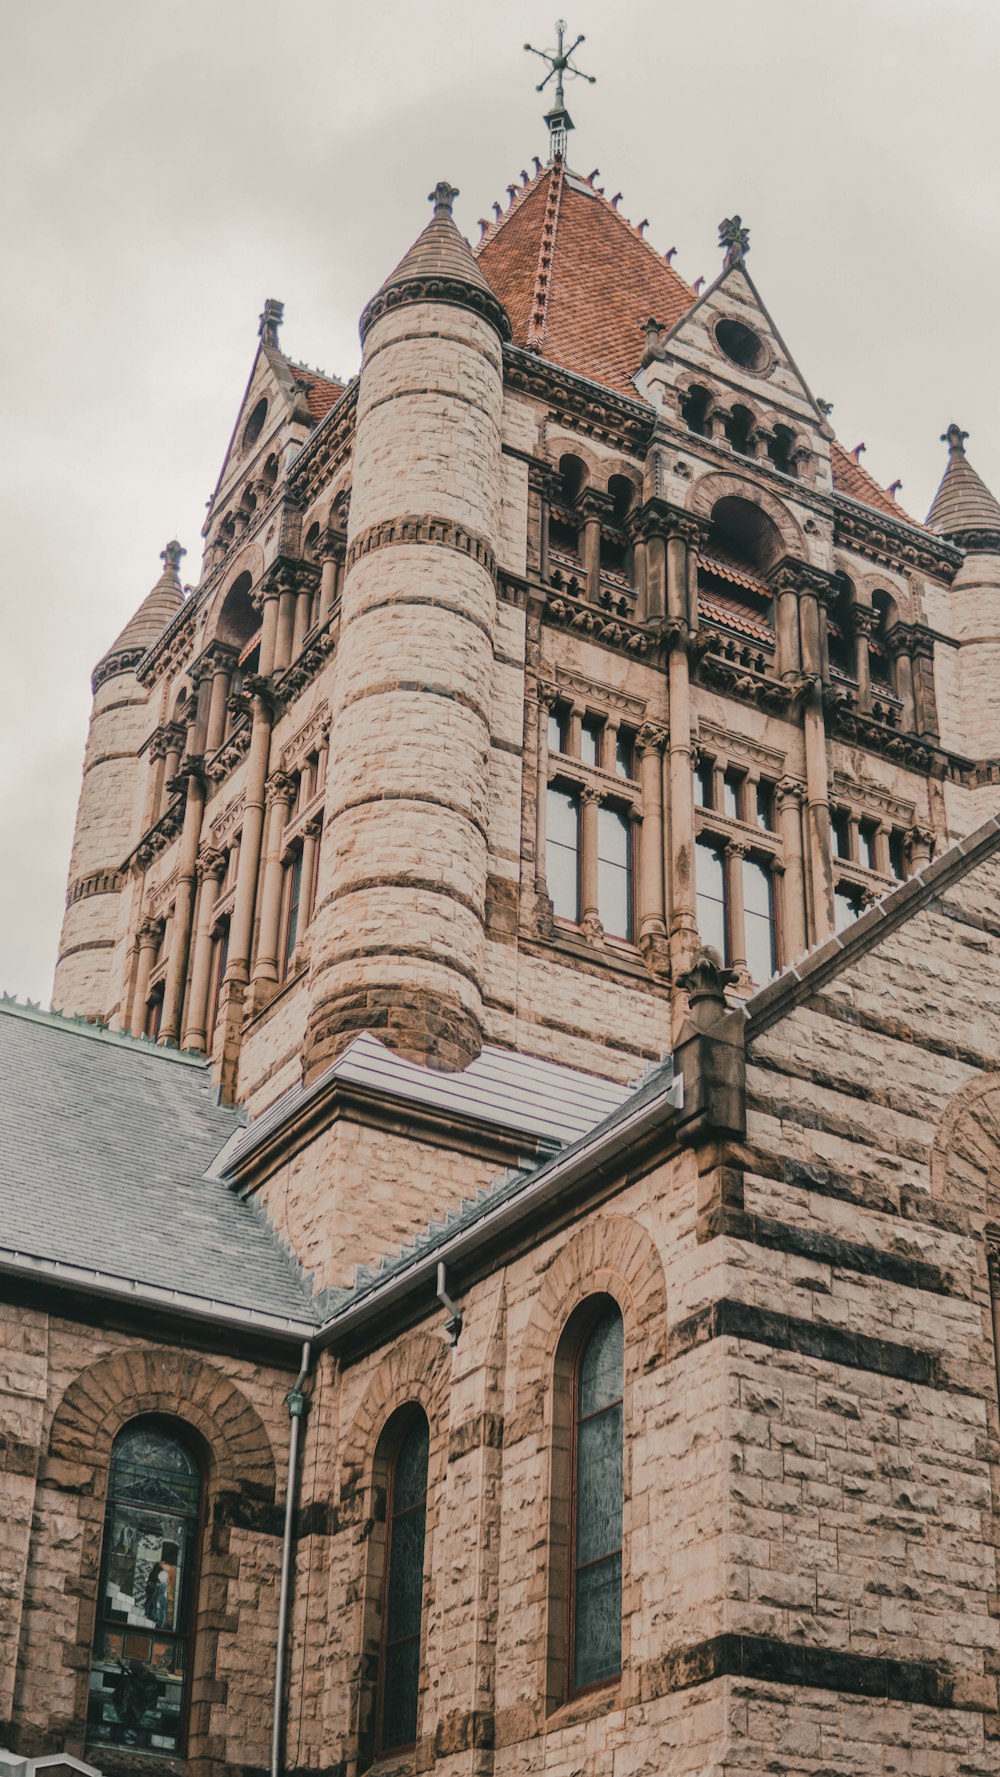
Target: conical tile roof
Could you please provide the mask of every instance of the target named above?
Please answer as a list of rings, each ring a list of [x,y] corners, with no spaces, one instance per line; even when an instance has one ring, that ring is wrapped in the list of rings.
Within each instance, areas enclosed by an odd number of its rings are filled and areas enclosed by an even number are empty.
[[[94,687],[114,672],[127,670],[156,641],[183,603],[183,596],[178,568],[181,557],[186,553],[178,541],[172,539],[160,554],[164,565],[162,574],[95,668]]]
[[[452,205],[458,191],[442,180],[429,197],[435,208],[432,219],[366,307],[361,320],[362,340],[374,320],[409,293],[417,300],[426,291],[432,299],[455,300],[463,291],[468,294],[470,305],[488,312],[505,338],[510,336],[509,324],[501,302],[480,269],[470,247],[453,220]]]
[[[928,525],[949,537],[971,544],[977,534],[983,543],[994,541],[1000,549],[1000,505],[966,457],[964,445],[967,434],[953,423],[941,439],[949,444],[949,461],[928,515]]]

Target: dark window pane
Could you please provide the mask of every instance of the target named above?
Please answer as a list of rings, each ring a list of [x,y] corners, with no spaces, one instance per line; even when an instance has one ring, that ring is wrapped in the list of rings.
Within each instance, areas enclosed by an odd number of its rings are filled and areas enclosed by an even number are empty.
[[[776,964],[774,931],[772,881],[770,873],[763,865],[752,859],[744,859],[743,864],[746,960],[751,979],[758,984],[766,983],[774,973]]]
[[[87,1733],[89,1740],[155,1752],[180,1752],[187,1659],[186,1640],[200,1498],[200,1476],[193,1458],[184,1445],[156,1426],[136,1425],[119,1436],[112,1454],[96,1629],[87,1707]]]
[[[618,776],[627,779],[632,779],[634,766],[634,739],[632,733],[625,729],[618,729],[616,740],[615,768]]]
[[[547,804],[546,883],[556,917],[577,921],[579,917],[578,831],[579,825],[579,807],[575,795],[553,787],[548,790]]]
[[[837,888],[835,892],[835,929],[839,933],[860,916],[863,909],[861,890],[843,886]]]
[[[598,720],[589,717],[584,719],[581,728],[581,745],[580,754],[582,762],[589,765],[596,766],[600,763],[600,756],[602,725]]]
[[[730,818],[740,819],[740,791],[742,780],[739,774],[726,771],[723,781],[723,813]]]
[[[584,1566],[620,1548],[622,1532],[622,1407],[620,1402],[580,1421],[579,1425],[576,1536],[576,1564]]]
[[[602,805],[598,812],[598,911],[604,930],[612,935],[630,939],[632,935],[632,896],[630,826],[628,818],[617,809]]]
[[[696,798],[698,805],[707,808],[714,808],[714,763],[709,760],[704,760],[698,766],[696,772]]]
[[[564,719],[561,711],[554,710],[549,713],[548,719],[547,740],[548,750],[553,753],[564,753]]]
[[[720,852],[711,844],[699,841],[696,847],[696,900],[698,929],[703,943],[716,949],[724,960],[728,960],[728,947],[724,864]]]
[[[386,1555],[384,1643],[379,1685],[380,1743],[383,1750],[411,1743],[415,1739],[419,1689],[419,1658],[423,1587],[428,1439],[428,1426],[421,1415],[404,1438],[395,1457],[390,1484],[390,1511]]]
[[[834,854],[840,858],[849,859],[850,855],[850,823],[846,811],[833,811],[831,818],[831,824]]]
[[[573,1687],[578,1690],[618,1674],[621,1666],[621,1554],[617,1553],[608,1559],[578,1572],[575,1597]]]
[[[282,974],[287,973],[295,948],[298,929],[302,871],[302,851],[298,850],[286,868],[286,911],[285,932],[282,961]]]
[[[624,1357],[624,1331],[621,1315],[617,1307],[609,1306],[591,1331],[581,1355],[579,1370],[579,1414],[583,1418],[621,1401],[623,1393]]]
[[[773,785],[766,780],[761,779],[756,786],[756,815],[757,825],[764,830],[769,831],[773,830],[774,820],[774,796]]]
[[[889,841],[889,859],[891,873],[898,879],[902,881],[905,877],[904,839],[901,830],[894,829],[890,832]]]
[[[876,828],[868,823],[863,823],[859,830],[859,861],[865,867],[872,870],[877,869],[876,858]]]

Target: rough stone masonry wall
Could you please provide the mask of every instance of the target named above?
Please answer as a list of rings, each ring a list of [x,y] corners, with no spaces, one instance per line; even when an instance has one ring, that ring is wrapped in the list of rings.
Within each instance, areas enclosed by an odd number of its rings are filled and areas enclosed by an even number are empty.
[[[499,339],[487,322],[461,308],[417,302],[384,315],[368,335],[359,399],[348,551],[330,750],[326,820],[312,956],[313,1001],[307,1067],[312,1072],[364,1027],[431,1066],[460,1067],[477,1052],[482,1036],[490,726],[496,610],[494,571],[499,515],[502,382]]]
[[[3,1459],[0,1547],[0,1743],[29,1757],[63,1751],[82,1756],[109,1456],[114,1436],[126,1421],[147,1412],[177,1417],[189,1427],[205,1455],[206,1502],[195,1630],[188,1769],[197,1777],[267,1763],[270,1727],[270,1676],[273,1672],[287,1423],[284,1399],[290,1376],[256,1362],[103,1330],[95,1322],[50,1315],[17,1303],[0,1308],[0,1449]],[[133,1768],[129,1754],[101,1746],[96,1757],[102,1770],[123,1775]]]

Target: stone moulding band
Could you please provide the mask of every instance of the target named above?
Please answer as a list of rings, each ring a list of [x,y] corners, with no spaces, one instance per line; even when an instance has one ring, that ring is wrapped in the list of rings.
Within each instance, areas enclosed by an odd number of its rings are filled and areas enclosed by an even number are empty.
[[[66,906],[71,906],[84,899],[97,895],[119,893],[123,885],[125,877],[121,871],[103,869],[88,874],[77,879],[67,891]]]
[[[443,276],[429,276],[407,279],[376,294],[363,311],[360,323],[360,334],[363,343],[372,326],[387,313],[409,304],[424,302],[468,309],[482,316],[496,331],[505,343],[512,339],[511,325],[504,307],[490,290],[467,283],[462,279]]]
[[[471,558],[484,568],[495,584],[497,576],[496,556],[489,543],[481,534],[441,516],[429,514],[403,516],[372,525],[353,540],[347,552],[346,567],[347,572],[358,559],[379,549],[395,545],[428,544],[452,549]]]
[[[688,1689],[727,1676],[770,1684],[783,1684],[862,1695],[873,1702],[899,1703],[946,1709],[964,1708],[976,1710],[981,1706],[956,1699],[954,1676],[944,1665],[932,1661],[904,1660],[792,1643],[773,1638],[727,1633],[667,1655],[663,1662],[649,1663],[663,1666],[659,1684],[649,1682],[650,1695]]]

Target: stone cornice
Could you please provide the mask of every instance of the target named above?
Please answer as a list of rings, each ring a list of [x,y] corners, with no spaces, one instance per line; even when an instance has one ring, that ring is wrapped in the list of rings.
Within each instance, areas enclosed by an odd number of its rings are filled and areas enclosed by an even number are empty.
[[[949,583],[962,561],[961,551],[942,538],[869,507],[840,493],[835,493],[835,543],[886,567],[894,567],[901,571],[917,568]]]
[[[65,903],[67,908],[82,900],[98,895],[119,893],[124,885],[125,877],[122,870],[110,869],[100,869],[79,877],[68,886]]]
[[[447,518],[433,514],[408,514],[373,525],[354,538],[347,552],[346,565],[348,573],[358,559],[381,548],[398,545],[432,545],[449,548],[470,557],[482,565],[495,582],[497,571],[496,556],[488,540],[479,533]]]
[[[350,449],[353,442],[359,384],[357,375],[305,443],[288,472],[287,485],[297,493],[305,504],[317,497],[333,478]]]
[[[657,418],[656,410],[640,398],[630,399],[520,347],[509,345],[504,348],[504,378],[506,386],[546,402],[554,408],[554,416],[560,423],[634,453],[644,453],[653,437]]]
[[[463,278],[443,275],[428,275],[409,278],[376,293],[363,310],[360,321],[360,336],[363,344],[372,327],[384,316],[402,307],[417,303],[425,303],[465,308],[479,315],[493,327],[503,342],[511,339],[510,321],[502,304],[490,289],[466,282]]]
[[[96,665],[91,676],[92,694],[96,694],[101,685],[111,678],[126,673],[135,671],[147,652],[144,647],[131,647],[109,653]]]

